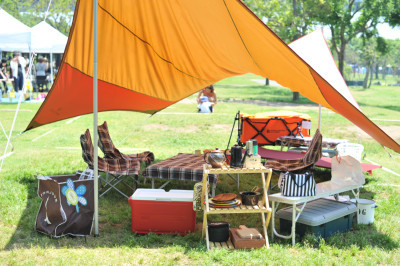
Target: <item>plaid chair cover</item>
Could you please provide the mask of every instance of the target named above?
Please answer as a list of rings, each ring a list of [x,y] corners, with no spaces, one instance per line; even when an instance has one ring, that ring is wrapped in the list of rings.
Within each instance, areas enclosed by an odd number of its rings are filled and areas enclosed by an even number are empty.
[[[127,160],[134,158],[139,158],[139,160],[146,163],[146,165],[150,165],[154,160],[154,155],[152,152],[148,151],[142,152],[143,153],[131,154],[127,155],[120,152],[114,145],[110,136],[106,120],[102,125],[98,126],[98,131],[99,139],[98,144],[105,156],[105,158],[117,159],[118,158],[123,158]]]
[[[303,169],[313,165],[322,157],[322,136],[318,128],[313,137],[310,145],[304,157],[296,159],[280,160],[269,160],[265,163],[265,167],[270,168],[277,171],[294,171]]]
[[[129,158],[125,157],[115,158],[104,158],[98,157],[98,169],[103,172],[108,173],[115,175],[137,175],[140,170],[140,160],[137,158]],[[80,135],[80,139],[82,150],[82,156],[84,160],[88,165],[89,169],[93,169],[94,154],[94,150],[89,129],[87,129],[84,134]]]

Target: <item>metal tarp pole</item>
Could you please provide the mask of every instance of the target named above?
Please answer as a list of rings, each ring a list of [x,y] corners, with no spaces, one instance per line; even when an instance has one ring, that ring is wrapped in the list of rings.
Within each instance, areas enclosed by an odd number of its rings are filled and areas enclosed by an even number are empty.
[[[94,235],[97,236],[99,235],[99,228],[98,205],[98,134],[97,130],[98,118],[98,0],[94,0],[94,4],[93,9],[94,13],[93,44],[93,59],[94,57],[93,66],[93,134],[94,140],[93,138],[94,144],[94,226],[95,230]]]

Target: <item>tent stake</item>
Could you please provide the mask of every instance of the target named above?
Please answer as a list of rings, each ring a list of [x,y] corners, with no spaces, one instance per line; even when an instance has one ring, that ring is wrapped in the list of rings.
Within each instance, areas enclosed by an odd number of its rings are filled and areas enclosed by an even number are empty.
[[[99,236],[98,198],[98,134],[97,130],[98,120],[98,0],[94,0],[93,4],[94,18],[93,23],[94,21],[93,36],[94,34],[93,47],[93,94],[93,125],[94,147],[94,227],[95,229],[94,236]]]

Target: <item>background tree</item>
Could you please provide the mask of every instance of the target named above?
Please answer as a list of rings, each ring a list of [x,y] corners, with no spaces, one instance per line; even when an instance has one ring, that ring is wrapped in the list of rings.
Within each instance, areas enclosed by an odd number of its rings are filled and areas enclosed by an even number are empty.
[[[243,2],[262,20],[285,42],[289,43],[308,33],[312,28],[312,21],[310,12],[314,12],[314,10],[308,10],[304,9],[302,0],[273,0],[269,1],[261,0],[244,0]],[[293,101],[299,101],[299,92],[293,92]],[[269,84],[268,79],[265,85]]]
[[[362,61],[366,68],[366,73],[363,84],[363,88],[370,88],[372,82],[373,76],[373,72],[374,68],[379,68],[379,65],[383,65],[385,70],[386,62],[385,55],[387,55],[389,51],[388,46],[384,38],[380,37],[370,38],[362,39],[362,46],[360,50],[360,57]]]
[[[336,53],[338,58],[338,67],[341,74],[343,75],[344,63],[346,48],[347,44],[355,37],[362,34],[366,39],[376,34],[376,27],[382,20],[382,16],[387,15],[386,11],[388,4],[387,0],[304,0],[304,5],[305,9],[314,10],[312,19],[317,23],[328,26],[331,32],[332,39],[331,42],[333,49]]]
[[[386,22],[390,23],[388,24],[394,27],[395,26],[399,26],[400,24],[400,0],[389,0],[388,7],[386,10],[387,11],[386,18]]]
[[[400,77],[400,39],[395,39],[397,40],[387,40],[388,45],[389,47],[388,60],[388,64],[390,64],[392,69],[392,72],[393,76],[396,76],[396,74],[399,79]],[[396,82],[399,84],[400,84],[400,79]]]

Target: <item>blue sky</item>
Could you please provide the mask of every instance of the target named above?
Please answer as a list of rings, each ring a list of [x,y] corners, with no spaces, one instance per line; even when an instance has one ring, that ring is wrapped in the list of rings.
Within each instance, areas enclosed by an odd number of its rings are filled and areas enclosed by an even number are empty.
[[[379,34],[382,37],[386,39],[400,39],[400,27],[392,28],[387,24],[386,23],[384,24],[379,24],[377,28],[378,28]]]

